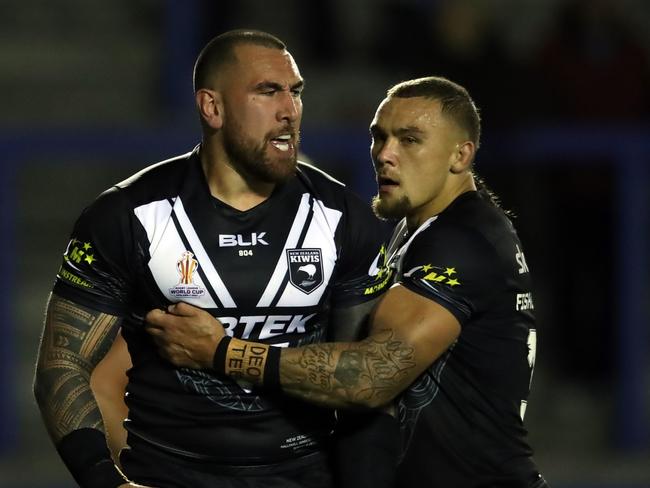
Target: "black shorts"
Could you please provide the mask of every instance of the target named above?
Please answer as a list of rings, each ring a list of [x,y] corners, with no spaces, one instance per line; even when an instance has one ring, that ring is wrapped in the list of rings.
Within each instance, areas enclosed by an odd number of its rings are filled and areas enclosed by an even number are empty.
[[[333,488],[332,473],[327,456],[323,453],[316,453],[277,464],[256,466],[237,466],[208,464],[194,461],[186,462],[144,443],[132,443],[131,447],[121,450],[120,461],[124,472],[130,481],[158,488]]]

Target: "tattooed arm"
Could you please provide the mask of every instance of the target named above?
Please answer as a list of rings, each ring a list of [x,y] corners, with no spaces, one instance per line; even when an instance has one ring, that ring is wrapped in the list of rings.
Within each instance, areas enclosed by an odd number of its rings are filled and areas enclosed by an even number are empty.
[[[60,446],[65,438],[76,432],[99,432],[105,436],[105,428],[99,408],[90,386],[90,376],[95,367],[111,347],[120,326],[118,317],[98,312],[52,294],[49,303],[39,353],[34,384],[34,393],[48,432],[62,456]],[[108,459],[92,459],[92,464],[86,468],[92,468],[101,462],[112,463],[107,450]],[[80,478],[71,466],[77,464],[64,458],[66,464],[79,483]],[[135,486],[124,479],[119,486]],[[80,448],[79,457],[86,455]],[[81,486],[92,486],[92,484],[84,484],[80,482]],[[87,473],[81,472],[82,478]],[[105,473],[107,467],[102,467]]]
[[[460,332],[460,324],[448,310],[435,302],[398,285],[391,288],[381,299],[370,318],[371,328],[368,338],[357,342],[324,343],[282,350],[279,362],[279,382],[284,392],[311,402],[333,407],[378,407],[388,403],[411,383],[455,341]],[[260,384],[270,372],[266,365],[275,361],[271,356],[279,352],[268,345],[233,338],[223,342],[224,332],[220,323],[206,312],[181,302],[170,307],[168,311],[154,310],[147,314],[148,331],[154,338],[162,355],[176,365],[197,368],[209,368],[222,357],[226,365],[214,364],[216,368],[226,374]],[[220,352],[221,344],[225,344],[227,348]]]
[[[90,375],[95,367],[108,351],[116,336],[119,326],[119,318],[91,310],[52,294],[49,304],[38,359],[34,387],[34,392],[46,426],[51,437],[55,443],[71,431],[85,427],[97,429],[105,432],[100,410],[90,387]]]
[[[410,372],[415,369],[414,348],[405,341],[399,339],[390,328],[372,332],[368,338],[356,343],[331,343],[315,344],[295,349],[288,349],[281,353],[280,370],[280,382],[284,392],[312,402],[337,407],[348,407],[357,405],[376,407],[386,404],[398,393],[409,384]]]
[[[375,309],[371,317],[371,330],[369,336],[360,342],[315,344],[305,347],[282,350],[280,365],[280,381],[283,391],[311,402],[340,407],[351,407],[355,406],[374,407],[385,405],[406,388],[455,341],[460,331],[460,326],[454,316],[440,305],[401,286],[395,286],[388,291]]]

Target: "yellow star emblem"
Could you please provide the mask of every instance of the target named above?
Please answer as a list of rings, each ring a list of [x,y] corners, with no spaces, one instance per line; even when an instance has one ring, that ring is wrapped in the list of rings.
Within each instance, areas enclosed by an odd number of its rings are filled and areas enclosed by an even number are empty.
[[[449,277],[450,276],[456,272],[455,268],[451,267],[453,268],[446,268],[445,275],[446,273]]]
[[[87,242],[85,242],[83,246],[84,251],[85,250],[89,250],[88,249],[92,248],[91,244]]]
[[[423,265],[421,269],[423,272],[427,272],[434,267],[430,264],[425,264],[427,265]]]
[[[91,264],[96,260],[92,254],[87,254],[84,259],[88,264]]]
[[[460,282],[458,280],[454,279],[450,279],[445,283],[448,285],[452,286],[460,285]]]

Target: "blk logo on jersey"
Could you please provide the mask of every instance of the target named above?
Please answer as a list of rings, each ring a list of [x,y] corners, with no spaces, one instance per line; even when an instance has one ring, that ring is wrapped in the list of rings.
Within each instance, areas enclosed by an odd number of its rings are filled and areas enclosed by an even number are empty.
[[[197,260],[194,257],[193,253],[185,250],[177,262],[177,270],[180,276],[179,283],[174,287],[169,290],[171,295],[178,298],[199,297],[205,293],[205,289],[199,286],[194,283],[194,274],[197,270],[199,265]]]
[[[309,294],[323,283],[323,278],[322,257],[320,249],[286,249],[288,265],[289,280],[293,285],[304,293]]]
[[[252,232],[249,237],[239,234],[219,234],[219,247],[233,247],[238,246],[243,247],[261,245],[270,245],[265,241],[266,232]]]

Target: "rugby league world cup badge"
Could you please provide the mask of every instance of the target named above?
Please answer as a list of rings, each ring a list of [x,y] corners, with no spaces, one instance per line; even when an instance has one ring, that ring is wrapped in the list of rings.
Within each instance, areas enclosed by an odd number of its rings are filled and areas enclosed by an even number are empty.
[[[177,263],[177,270],[180,276],[179,283],[170,289],[170,294],[175,297],[183,298],[200,297],[205,293],[205,289],[199,286],[194,283],[194,274],[197,270],[199,265],[193,254],[189,251],[184,251]]]

